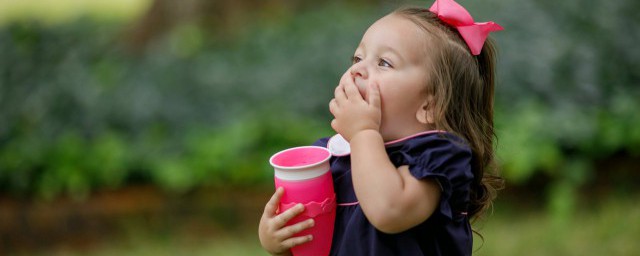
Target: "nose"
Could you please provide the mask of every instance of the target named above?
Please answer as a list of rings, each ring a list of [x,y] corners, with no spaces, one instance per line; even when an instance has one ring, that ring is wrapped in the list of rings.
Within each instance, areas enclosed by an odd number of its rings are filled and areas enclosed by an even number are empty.
[[[362,60],[358,62],[353,64],[350,69],[350,71],[352,75],[354,78],[358,78],[359,77],[363,79],[367,79],[368,78],[368,74],[367,67],[365,63],[365,60]]]
[[[351,75],[362,97],[366,99],[366,89],[367,81],[369,77],[369,73],[368,68],[364,60],[361,61],[354,64],[353,64],[350,70]]]

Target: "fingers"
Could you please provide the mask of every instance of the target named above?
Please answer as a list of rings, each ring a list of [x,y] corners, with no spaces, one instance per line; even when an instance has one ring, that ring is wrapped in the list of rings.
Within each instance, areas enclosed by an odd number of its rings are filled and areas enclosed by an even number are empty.
[[[308,236],[293,237],[282,242],[283,246],[290,248],[298,245],[303,244],[312,240],[313,239],[312,235],[306,235]]]
[[[286,248],[290,248],[297,245],[305,243],[312,240],[312,235],[292,237],[302,231],[312,227],[316,224],[313,219],[308,219],[289,226],[282,227],[287,223],[294,217],[301,213],[304,209],[303,204],[299,204],[275,217],[274,220],[274,224],[276,229],[273,234],[273,238]]]
[[[279,203],[282,196],[284,192],[284,190],[282,187],[278,187],[275,192],[267,203],[264,210],[263,215],[270,218],[276,215],[277,213]]]
[[[332,114],[332,115],[336,116],[337,112],[339,108],[339,106],[336,99],[335,98],[331,100],[329,104],[329,109]]]
[[[286,225],[287,221],[288,222],[296,216],[304,211],[304,207],[302,204],[298,204],[276,216],[274,219],[275,228],[278,229]]]
[[[339,81],[339,85],[343,85],[347,83],[355,81],[354,80],[353,75],[351,74],[349,70],[347,70],[340,79]]]
[[[357,86],[353,76],[347,71],[342,77],[339,84],[334,93],[335,97],[338,102],[338,105],[345,100],[362,100],[363,96]]]
[[[293,225],[289,226],[286,227],[281,229],[276,232],[276,237],[280,237],[281,239],[285,239],[291,237],[296,234],[302,231],[312,227],[314,226],[314,220],[312,219],[307,219],[309,220],[302,221]]]
[[[368,92],[368,100],[370,105],[379,109],[381,108],[381,104],[380,89],[378,84],[376,83],[370,83],[367,88]]]
[[[331,122],[331,126],[333,130],[339,133],[339,130],[338,123],[337,119],[333,119]]]
[[[344,90],[344,86],[341,82],[341,84],[337,86],[334,92],[334,97],[337,101],[342,102],[347,100],[347,96]]]
[[[338,103],[345,100],[350,99],[353,97],[358,96],[362,97],[359,93],[353,77],[351,73],[348,71],[344,73],[344,74],[341,78],[338,87],[336,87],[335,93],[335,97],[338,101]],[[353,94],[353,93],[350,89],[350,87],[352,87],[358,92],[357,95]]]
[[[273,254],[281,254],[288,251],[292,247],[309,242],[314,238],[311,235],[293,236],[299,233],[314,226],[315,224],[313,219],[308,219],[288,226],[284,226],[294,218],[304,211],[305,207],[301,204],[297,204],[289,209],[279,213],[278,206],[284,193],[284,189],[279,187],[267,203],[259,226],[259,237],[261,245],[269,252]]]
[[[349,99],[358,99],[358,98],[362,99],[362,96],[359,91],[355,83],[354,82],[350,82],[343,85],[346,96]]]

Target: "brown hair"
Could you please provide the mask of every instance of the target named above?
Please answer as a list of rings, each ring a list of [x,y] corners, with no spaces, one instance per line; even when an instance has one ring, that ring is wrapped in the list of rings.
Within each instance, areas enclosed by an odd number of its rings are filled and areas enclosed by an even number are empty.
[[[407,18],[423,29],[430,35],[427,39],[431,48],[424,50],[429,52],[429,78],[427,92],[434,97],[430,104],[433,113],[435,129],[449,131],[465,139],[469,144],[473,153],[473,159],[472,168],[474,172],[474,181],[471,187],[471,203],[468,210],[468,215],[474,220],[481,216],[491,205],[498,189],[503,187],[503,179],[497,175],[494,159],[494,152],[493,143],[495,136],[493,121],[495,47],[491,40],[486,41],[479,55],[473,56],[456,29],[442,22],[435,14],[424,8],[409,7],[397,10],[393,13]]]

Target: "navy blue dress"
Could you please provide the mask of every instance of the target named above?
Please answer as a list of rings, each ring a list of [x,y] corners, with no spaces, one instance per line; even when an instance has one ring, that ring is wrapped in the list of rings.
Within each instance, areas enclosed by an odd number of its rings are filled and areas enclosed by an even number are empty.
[[[408,164],[411,175],[418,179],[435,178],[442,187],[441,199],[438,207],[431,217],[419,225],[397,234],[387,234],[377,230],[366,218],[359,204],[353,189],[351,172],[350,157],[331,157],[331,167],[338,204],[332,246],[330,255],[343,256],[378,255],[384,256],[395,255],[472,255],[472,232],[467,213],[470,198],[469,191],[473,176],[471,168],[472,153],[468,145],[460,138],[448,133],[428,133],[415,136],[386,145],[386,149],[391,161],[397,167]],[[313,145],[326,147],[329,138],[322,138]]]

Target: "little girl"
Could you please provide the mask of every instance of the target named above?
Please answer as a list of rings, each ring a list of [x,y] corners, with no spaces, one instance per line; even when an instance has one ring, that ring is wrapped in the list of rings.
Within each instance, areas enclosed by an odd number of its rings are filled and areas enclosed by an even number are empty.
[[[490,204],[501,181],[499,177],[493,175],[493,137],[494,45],[489,41],[484,42],[489,32],[503,29],[493,22],[476,23],[465,9],[452,0],[437,0],[430,9],[412,8],[397,10],[375,22],[365,33],[353,57],[353,64],[342,77],[328,108],[335,118],[331,123],[332,128],[350,143],[350,155],[332,157],[331,167],[338,204],[331,251],[331,255],[471,255],[473,234],[469,220],[479,217]],[[302,204],[280,213],[276,209],[284,190],[279,187],[266,206],[259,227],[260,240],[264,249],[274,255],[289,255],[291,247],[313,240],[312,236],[294,236],[298,232],[313,226],[313,219],[286,226],[288,221],[305,210]],[[328,138],[317,141],[314,145],[327,146]]]

